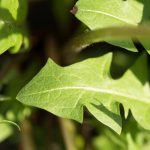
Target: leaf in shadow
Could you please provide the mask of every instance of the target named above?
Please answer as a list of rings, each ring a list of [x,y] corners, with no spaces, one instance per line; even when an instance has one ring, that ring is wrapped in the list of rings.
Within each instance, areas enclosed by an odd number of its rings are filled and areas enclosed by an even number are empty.
[[[96,120],[98,120],[109,127],[110,127],[116,132],[119,134],[121,133],[122,125],[122,118],[121,120],[119,105],[117,103],[111,104],[108,106],[107,107],[105,106],[101,103],[98,105],[97,103],[97,105],[93,103],[86,105],[87,108],[94,117],[98,119]]]

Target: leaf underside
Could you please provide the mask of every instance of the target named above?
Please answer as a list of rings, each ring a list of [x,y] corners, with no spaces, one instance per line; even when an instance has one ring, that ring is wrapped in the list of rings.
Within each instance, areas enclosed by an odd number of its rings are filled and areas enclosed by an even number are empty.
[[[83,108],[86,107],[99,121],[113,129],[116,133],[120,134],[122,126],[122,123],[120,113],[119,104],[123,105],[126,115],[130,109],[134,117],[144,128],[149,129],[150,120],[147,116],[150,112],[150,98],[148,80],[147,63],[147,59],[145,54],[141,55],[141,56],[131,68],[120,78],[115,80],[111,77],[110,73],[110,69],[112,58],[112,52],[105,55],[97,58],[88,59],[84,61],[65,67],[61,67],[56,64],[51,60],[49,59],[47,63],[43,69],[21,90],[17,96],[17,99],[21,102],[27,105],[33,106],[44,109],[52,113],[61,117],[73,119],[79,122],[83,122]]]
[[[124,27],[125,26],[138,26],[138,24],[142,24],[144,16],[143,12],[145,8],[146,1],[144,0],[140,1],[134,0],[129,0],[125,1],[121,0],[91,0],[80,0],[76,3],[75,7],[77,8],[77,12],[75,15],[78,19],[86,25],[92,30],[109,27],[120,26]],[[116,46],[118,46],[134,52],[137,52],[137,50],[133,43],[132,39],[127,39],[129,40],[105,41]],[[138,39],[143,45],[149,53],[150,46],[149,41],[142,40]],[[148,22],[149,20],[144,19],[144,22]]]

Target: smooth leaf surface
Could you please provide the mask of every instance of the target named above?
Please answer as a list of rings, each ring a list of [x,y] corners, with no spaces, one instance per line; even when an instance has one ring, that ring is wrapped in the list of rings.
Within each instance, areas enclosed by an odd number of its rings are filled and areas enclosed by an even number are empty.
[[[143,10],[143,5],[141,2],[134,0],[129,0],[125,1],[121,0],[80,0],[76,3],[75,7],[77,8],[77,13],[74,15],[85,24],[92,30],[98,29],[99,28],[103,28],[117,26],[137,26],[140,22],[142,18]],[[106,41],[114,45],[122,47],[131,51],[137,51],[131,39],[128,40],[120,41],[119,40],[115,41]]]
[[[149,86],[147,83],[148,79],[147,66],[147,58],[143,54],[132,67],[119,79],[115,80],[111,78],[110,71],[110,67],[112,59],[112,54],[110,53],[103,56],[96,58],[86,60],[79,63],[74,64],[67,67],[61,67],[56,65],[50,58],[45,66],[34,79],[30,81],[18,94],[17,99],[21,102],[25,104],[41,108],[53,113],[54,114],[66,118],[70,118],[82,122],[83,120],[83,108],[84,106],[100,121],[111,128],[118,133],[122,132],[121,131],[121,119],[119,109],[119,105],[121,102],[126,110],[131,109],[132,113],[135,118],[141,125],[147,129],[150,129],[150,118],[147,117],[150,111],[150,101]]]
[[[24,38],[26,38],[26,32],[24,27],[27,10],[27,1],[25,0],[0,0],[0,54],[11,48],[11,52],[15,53],[16,52],[20,49],[21,46],[24,41]]]

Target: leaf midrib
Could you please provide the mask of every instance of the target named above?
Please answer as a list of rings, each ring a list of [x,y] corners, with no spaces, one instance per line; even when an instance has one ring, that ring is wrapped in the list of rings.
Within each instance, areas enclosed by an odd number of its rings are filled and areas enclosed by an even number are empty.
[[[80,9],[80,11],[87,12],[96,13],[106,15],[106,16],[114,18],[125,23],[126,23],[130,25],[134,25],[134,26],[138,24],[131,22],[127,21],[129,20],[122,19],[118,17],[103,11],[97,10],[84,9]]]
[[[26,95],[23,95],[19,96],[20,94],[16,97],[18,98],[19,97],[27,97],[29,96],[41,94],[55,92],[53,91],[66,90],[81,90],[90,91],[104,93],[112,95],[114,95],[128,98],[129,99],[133,99],[143,103],[146,102],[144,103],[150,104],[150,101],[146,100],[148,99],[143,99],[143,101],[141,100],[137,97],[122,93],[120,91],[118,92],[111,90],[97,88],[93,87],[79,86],[66,86],[62,87],[54,88],[52,89],[43,91],[30,94]]]

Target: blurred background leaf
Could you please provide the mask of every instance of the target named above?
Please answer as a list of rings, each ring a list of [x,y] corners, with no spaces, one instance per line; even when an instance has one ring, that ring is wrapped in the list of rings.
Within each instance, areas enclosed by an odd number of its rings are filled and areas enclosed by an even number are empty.
[[[71,143],[78,150],[114,150],[118,149],[125,150],[129,148],[127,143],[132,143],[133,147],[143,150],[150,149],[150,135],[149,131],[145,130],[137,124],[130,112],[127,118],[123,120],[123,130],[121,136],[119,136],[105,126],[101,124],[96,120],[85,109],[85,118],[82,125],[72,121],[65,120],[61,121],[55,116],[45,111],[34,108],[30,108],[23,106],[15,100],[16,95],[21,88],[30,81],[35,74],[43,67],[49,56],[57,63],[63,66],[89,58],[100,56],[108,52],[113,52],[114,56],[111,71],[113,78],[118,78],[125,72],[127,68],[131,66],[139,55],[138,53],[130,52],[104,42],[93,44],[76,55],[70,56],[63,56],[62,54],[65,46],[71,38],[84,32],[88,32],[87,27],[77,20],[70,12],[75,4],[76,0],[15,0],[1,0],[0,2],[1,14],[8,13],[7,19],[15,23],[15,26],[9,25],[4,26],[0,23],[0,39],[7,36],[4,40],[0,40],[1,49],[1,53],[8,49],[12,49],[15,45],[16,49],[12,52],[16,52],[21,48],[21,53],[15,54],[11,54],[8,50],[0,56],[0,95],[11,98],[9,101],[0,101],[0,114],[3,119],[8,119],[17,123],[21,128],[21,133],[14,126],[7,124],[0,124],[0,150],[8,150],[12,149],[17,150],[52,150],[63,150],[67,149],[68,140],[65,138],[64,133],[69,133],[66,138],[70,137]],[[136,0],[144,5],[143,12],[143,23],[149,21],[149,0]],[[30,42],[30,46],[26,52],[22,43],[25,42],[28,46],[28,39]],[[142,51],[144,48],[138,43],[136,43],[136,47]],[[124,116],[124,110],[121,108],[121,115]],[[26,29],[22,31],[22,28],[26,28],[27,25],[28,33],[26,33]],[[6,6],[8,2],[12,2],[12,5]],[[62,128],[64,124],[67,124],[67,128]],[[1,20],[6,19],[1,15],[0,15]],[[19,1],[20,5],[16,12],[16,10]],[[9,13],[8,9],[12,10]]]

